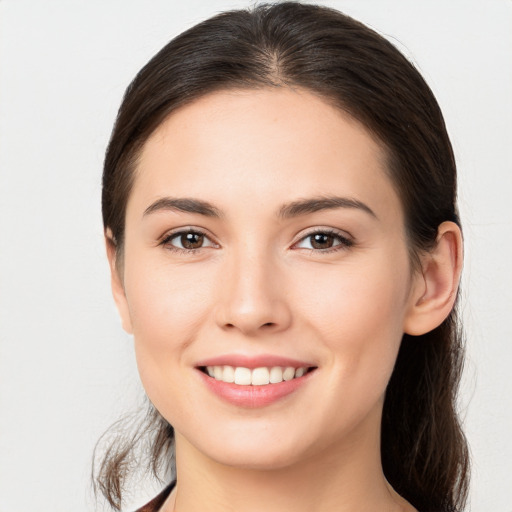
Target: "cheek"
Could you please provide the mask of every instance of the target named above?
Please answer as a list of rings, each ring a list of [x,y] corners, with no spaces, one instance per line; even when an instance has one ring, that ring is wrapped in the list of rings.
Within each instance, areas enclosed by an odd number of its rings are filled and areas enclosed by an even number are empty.
[[[306,288],[318,290],[313,301],[309,299],[303,312],[311,330],[319,334],[330,359],[333,370],[332,386],[339,386],[340,379],[344,381],[344,386],[353,386],[354,391],[373,388],[378,394],[384,392],[395,362],[403,333],[403,321],[406,309],[409,283],[409,279],[405,272],[398,275],[391,266],[385,264],[379,265],[373,262],[372,266],[360,266],[341,270],[335,269],[327,274],[321,273],[311,277],[311,284],[305,283]],[[358,392],[353,396],[361,396]]]
[[[200,272],[192,271],[185,267],[177,270],[168,268],[159,264],[146,263],[140,267],[136,266],[127,269],[126,280],[126,288],[133,330],[137,363],[143,384],[151,397],[151,389],[160,383],[170,380],[169,367],[184,366],[183,355],[187,348],[197,337],[211,308],[211,285]]]

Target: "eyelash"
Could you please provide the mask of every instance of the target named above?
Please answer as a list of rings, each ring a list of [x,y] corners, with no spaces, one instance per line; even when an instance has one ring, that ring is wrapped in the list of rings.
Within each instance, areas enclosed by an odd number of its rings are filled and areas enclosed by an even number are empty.
[[[348,249],[354,245],[354,241],[335,230],[326,228],[319,228],[304,235],[296,242],[291,246],[293,248],[305,250],[311,253],[320,254],[328,254],[339,251]],[[189,228],[174,232],[167,235],[161,240],[160,244],[169,250],[176,253],[189,255],[194,254],[203,249],[208,247],[217,246],[217,244],[211,240],[207,234],[203,230]],[[314,249],[295,247],[301,242],[318,234],[331,236],[336,239],[339,243],[332,247],[324,249]],[[202,236],[209,241],[211,245],[205,247],[201,247],[189,249],[174,246],[171,242],[173,240],[189,234]]]
[[[354,241],[335,230],[327,228],[318,228],[302,236],[292,247],[296,246],[303,241],[314,236],[319,234],[331,236],[339,242],[338,244],[332,247],[324,249],[320,249],[298,248],[316,254],[329,254],[334,252],[346,250],[354,245]]]
[[[204,231],[198,229],[192,228],[182,229],[179,231],[173,232],[165,236],[161,241],[159,245],[161,245],[165,247],[169,250],[178,254],[182,254],[189,255],[194,254],[201,250],[206,247],[201,247],[189,249],[177,247],[171,244],[172,240],[177,239],[185,235],[189,234],[202,236],[206,239],[210,241],[211,246],[217,246]]]

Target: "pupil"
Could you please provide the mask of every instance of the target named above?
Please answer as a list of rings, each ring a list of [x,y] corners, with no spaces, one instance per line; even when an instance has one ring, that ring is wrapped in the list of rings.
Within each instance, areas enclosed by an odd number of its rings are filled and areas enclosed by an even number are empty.
[[[313,235],[312,246],[317,249],[324,249],[332,247],[333,243],[333,239],[332,235],[322,233],[318,233],[318,234]]]
[[[188,233],[181,236],[181,242],[183,247],[187,249],[191,249],[200,248],[203,243],[203,235],[196,233]]]

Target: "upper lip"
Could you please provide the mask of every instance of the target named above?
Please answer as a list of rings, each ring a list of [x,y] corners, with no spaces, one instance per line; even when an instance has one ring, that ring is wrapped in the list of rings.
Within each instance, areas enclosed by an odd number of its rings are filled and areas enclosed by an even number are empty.
[[[196,367],[216,366],[223,366],[244,367],[250,369],[262,367],[291,367],[295,368],[306,367],[315,367],[316,365],[308,361],[303,361],[292,358],[267,354],[252,356],[237,354],[227,354],[213,357],[199,361],[196,365]]]

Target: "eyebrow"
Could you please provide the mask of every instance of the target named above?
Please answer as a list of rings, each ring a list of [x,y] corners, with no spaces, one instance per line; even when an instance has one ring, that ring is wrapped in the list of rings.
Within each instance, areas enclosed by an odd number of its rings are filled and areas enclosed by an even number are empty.
[[[369,206],[359,200],[352,198],[333,196],[324,196],[298,200],[286,204],[281,207],[278,213],[279,217],[285,219],[296,217],[313,213],[324,210],[342,208],[357,209],[362,211],[377,219],[377,216]],[[169,210],[202,215],[207,217],[218,218],[222,218],[222,212],[212,204],[204,200],[189,198],[179,198],[165,197],[157,200],[150,205],[144,212],[143,217],[155,212]]]
[[[356,199],[352,198],[333,196],[323,196],[321,197],[317,197],[294,201],[282,206],[279,212],[279,216],[282,218],[290,218],[317,212],[319,211],[333,209],[342,208],[357,209],[362,211],[377,219],[378,217],[370,207],[364,203]]]
[[[220,218],[222,215],[219,209],[218,209],[210,203],[202,200],[189,198],[177,198],[165,197],[155,201],[145,210],[143,216],[145,216],[155,212],[164,210],[179,211],[187,213],[192,213],[202,215],[209,217]]]

